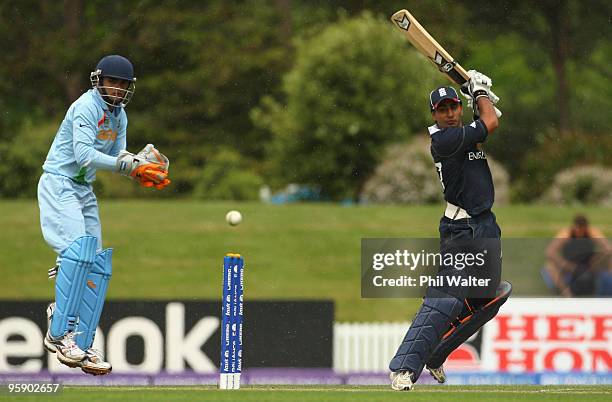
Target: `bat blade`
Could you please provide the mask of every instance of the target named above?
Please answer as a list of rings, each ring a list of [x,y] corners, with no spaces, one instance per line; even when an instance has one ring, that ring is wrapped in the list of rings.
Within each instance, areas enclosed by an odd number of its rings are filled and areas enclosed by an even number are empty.
[[[391,16],[391,20],[396,27],[401,30],[408,41],[422,54],[435,64],[439,70],[447,76],[450,80],[459,85],[465,84],[469,79],[467,72],[460,64],[456,62],[450,54],[425,30],[412,14],[410,14],[407,10],[403,9],[396,12]],[[500,118],[501,112],[495,107],[496,113]]]
[[[437,66],[439,70],[455,83],[462,86],[469,78],[465,69],[458,64],[448,53],[420,24],[407,10],[403,9],[393,14],[391,20],[403,33],[409,42],[421,53]]]

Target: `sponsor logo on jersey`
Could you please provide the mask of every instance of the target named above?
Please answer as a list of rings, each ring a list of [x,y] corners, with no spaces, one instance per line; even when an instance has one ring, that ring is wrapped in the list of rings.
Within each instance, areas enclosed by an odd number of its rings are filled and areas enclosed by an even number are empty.
[[[117,137],[117,132],[110,129],[106,130],[99,130],[97,136],[98,139],[105,141],[115,141]]]
[[[108,117],[106,113],[104,113],[102,118],[98,122],[98,131],[97,138],[103,141],[115,141],[117,137],[117,131],[114,131],[110,126],[110,122]]]
[[[474,152],[470,151],[468,154],[468,159],[471,160],[487,159],[485,154],[484,151],[480,151]]]

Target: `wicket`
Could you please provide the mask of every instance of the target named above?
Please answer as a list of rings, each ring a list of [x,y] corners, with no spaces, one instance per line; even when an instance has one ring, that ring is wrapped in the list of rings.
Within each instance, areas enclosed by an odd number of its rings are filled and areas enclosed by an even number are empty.
[[[229,253],[224,257],[223,270],[223,284],[222,317],[220,376],[219,389],[239,389],[242,364],[242,341],[243,319],[243,302],[244,278],[243,274],[244,260],[240,254]]]

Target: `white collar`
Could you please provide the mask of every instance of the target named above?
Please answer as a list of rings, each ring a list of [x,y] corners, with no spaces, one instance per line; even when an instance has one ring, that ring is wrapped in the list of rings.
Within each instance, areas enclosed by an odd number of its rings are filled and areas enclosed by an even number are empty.
[[[440,131],[441,131],[436,122],[436,124],[433,125],[428,127],[428,129],[430,136]]]

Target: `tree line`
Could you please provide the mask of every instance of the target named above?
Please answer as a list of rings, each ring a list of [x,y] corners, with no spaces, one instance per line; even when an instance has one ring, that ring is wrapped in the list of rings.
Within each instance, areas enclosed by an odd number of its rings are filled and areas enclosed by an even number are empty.
[[[448,82],[394,31],[388,19],[395,10],[406,7],[405,2],[345,1],[316,2],[291,0],[222,2],[151,1],[115,2],[68,0],[61,2],[0,2],[0,30],[3,40],[0,65],[0,197],[33,196],[43,157],[69,104],[89,87],[88,74],[103,55],[116,52],[132,59],[138,78],[135,97],[127,109],[129,118],[128,147],[135,151],[150,141],[171,157],[174,186],[165,196],[190,195],[203,198],[256,198],[256,188],[265,183],[277,189],[293,181],[318,187],[326,199],[355,199],[380,160],[386,145],[407,140],[422,133],[431,120],[426,104],[429,89]],[[487,143],[487,149],[510,173],[516,200],[527,201],[544,192],[551,177],[562,168],[580,164],[609,164],[610,138],[611,80],[610,4],[604,1],[546,0],[540,2],[514,1],[487,2],[481,0],[430,2],[411,5],[410,11],[464,66],[477,68],[492,77],[503,108],[502,130]],[[113,180],[101,176],[99,187],[109,195],[135,195],[139,190],[119,190]]]

